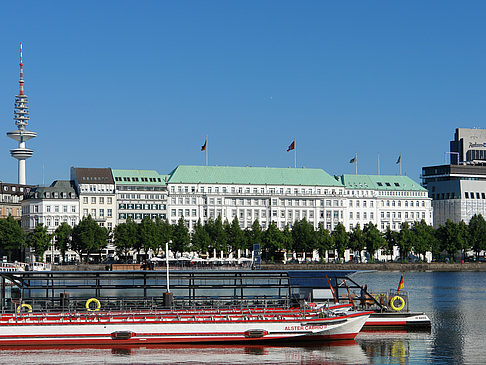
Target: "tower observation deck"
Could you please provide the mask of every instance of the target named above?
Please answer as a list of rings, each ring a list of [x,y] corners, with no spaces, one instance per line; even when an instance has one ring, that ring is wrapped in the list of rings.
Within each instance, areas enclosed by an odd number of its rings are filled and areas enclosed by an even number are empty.
[[[33,156],[33,150],[26,148],[25,142],[35,137],[37,133],[26,130],[29,119],[28,96],[24,94],[23,85],[24,84],[23,75],[22,43],[20,45],[20,67],[19,94],[15,96],[14,113],[14,119],[18,130],[7,132],[7,136],[17,141],[18,143],[18,147],[10,150],[11,156],[18,160],[18,184],[26,185],[25,160]]]

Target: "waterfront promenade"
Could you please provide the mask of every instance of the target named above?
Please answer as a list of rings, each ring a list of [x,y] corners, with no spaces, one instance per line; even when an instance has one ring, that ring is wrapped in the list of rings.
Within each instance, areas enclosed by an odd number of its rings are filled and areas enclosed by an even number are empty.
[[[299,264],[262,264],[261,269],[264,270],[370,270],[379,271],[402,272],[422,272],[426,271],[439,272],[481,272],[486,271],[486,263],[477,262],[473,263],[469,262],[463,263],[444,263],[440,262],[426,263],[393,263],[321,263]],[[53,265],[52,270],[57,271],[84,271],[107,270],[107,266],[111,269],[111,265],[98,264],[82,264],[78,265]],[[119,269],[137,269],[141,265],[123,265],[127,267]]]

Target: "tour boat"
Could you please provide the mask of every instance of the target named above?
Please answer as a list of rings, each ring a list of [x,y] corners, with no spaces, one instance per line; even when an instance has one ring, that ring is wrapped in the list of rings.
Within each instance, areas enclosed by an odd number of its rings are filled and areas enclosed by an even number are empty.
[[[400,312],[388,310],[374,310],[363,326],[363,331],[401,330],[406,330],[410,331],[417,330],[431,330],[431,320],[424,312],[414,312],[408,311]],[[338,305],[329,306],[328,309],[337,314],[343,314],[352,309],[352,304],[340,304]]]
[[[246,343],[250,342],[293,341],[349,340],[354,339],[372,312],[356,312],[352,311],[342,314],[334,314],[330,311],[280,308],[253,308],[251,309],[224,309],[136,311],[101,311],[45,313],[17,313],[0,315],[0,346],[91,345],[127,345],[223,342]]]

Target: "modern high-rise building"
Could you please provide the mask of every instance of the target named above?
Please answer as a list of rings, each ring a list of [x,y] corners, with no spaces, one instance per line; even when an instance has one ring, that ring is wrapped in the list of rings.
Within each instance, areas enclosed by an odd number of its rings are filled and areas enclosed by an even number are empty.
[[[450,155],[450,164],[422,167],[422,185],[427,189],[432,201],[434,216],[434,226],[443,225],[448,219],[454,222],[465,221],[467,224],[473,215],[480,214],[486,217],[486,129],[479,129],[457,128],[450,144],[450,152],[445,153]]]
[[[19,93],[15,98],[14,120],[18,130],[7,132],[7,136],[17,141],[18,143],[18,147],[14,149],[10,150],[11,156],[18,160],[18,184],[25,186],[26,182],[25,159],[32,157],[33,151],[34,150],[26,148],[25,142],[35,137],[37,133],[26,130],[29,120],[28,97],[24,94],[24,90],[22,50],[22,42],[20,45],[20,70],[19,89]]]

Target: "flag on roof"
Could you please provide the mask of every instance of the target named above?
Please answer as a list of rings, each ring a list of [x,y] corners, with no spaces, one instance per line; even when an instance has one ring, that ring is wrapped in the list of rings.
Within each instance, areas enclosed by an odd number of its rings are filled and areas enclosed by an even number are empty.
[[[401,154],[400,154],[396,162],[396,164],[400,164],[401,162]]]
[[[287,150],[287,152],[291,150],[294,150],[295,148],[295,138],[294,140],[289,146]]]
[[[348,162],[351,163],[355,163],[357,160],[357,154],[355,154],[355,156]]]
[[[205,151],[207,147],[207,139],[206,139],[204,144],[201,148],[201,151]]]

